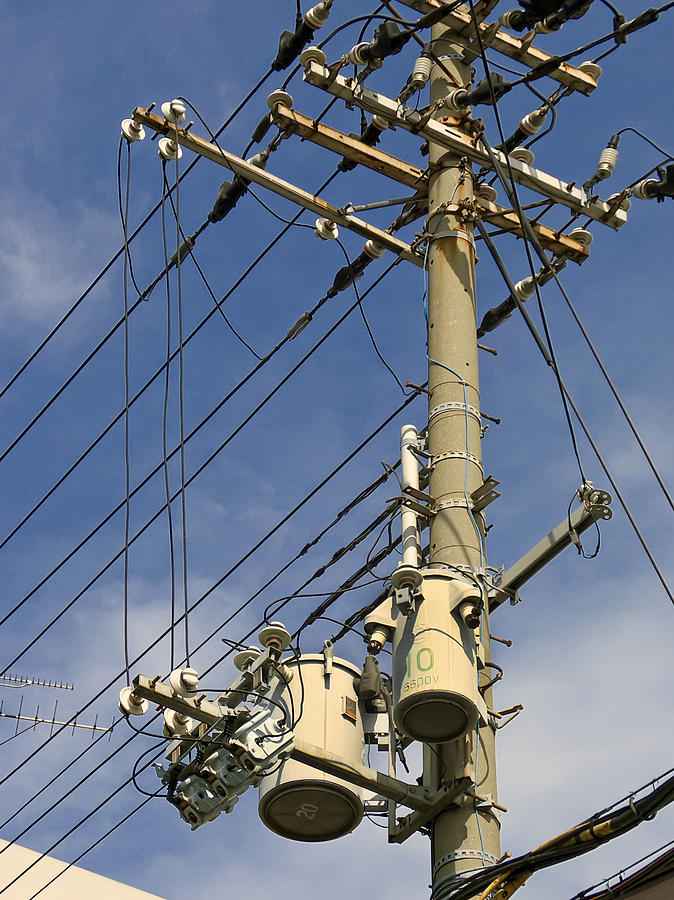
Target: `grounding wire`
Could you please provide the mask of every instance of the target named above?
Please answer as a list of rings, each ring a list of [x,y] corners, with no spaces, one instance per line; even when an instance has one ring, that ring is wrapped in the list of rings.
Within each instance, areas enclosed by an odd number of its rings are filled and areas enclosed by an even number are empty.
[[[65,314],[0,391],[0,399],[23,373],[86,298],[115,263],[125,252],[125,248],[123,244],[119,249]],[[269,77],[273,74],[274,70],[270,68],[244,98],[226,120],[216,133],[219,137],[223,132]],[[160,208],[159,201],[150,211],[127,239],[130,244],[144,228]],[[182,181],[202,158],[197,156],[189,165],[181,177]]]
[[[124,408],[119,413],[57,481],[0,543],[0,550],[8,542],[88,455],[124,416]],[[287,225],[272,239],[228,290],[220,301],[220,305],[227,300],[262,260],[288,231],[291,226]],[[131,407],[166,369],[167,363],[163,363],[157,370],[130,400]],[[188,344],[200,331],[217,311],[215,306],[189,334],[185,339],[184,345]],[[340,173],[337,169],[318,189],[319,193]],[[279,347],[275,347],[260,361],[263,365],[276,353]],[[168,357],[169,364],[177,355],[177,349]],[[305,210],[299,210],[296,217],[299,217]],[[200,423],[203,425],[213,413]],[[260,367],[259,363],[254,372],[258,371]]]
[[[193,473],[186,481],[186,487],[206,468],[231,441],[311,357],[357,307],[359,301],[355,301],[344,313],[263,399]],[[119,550],[74,598],[65,605],[61,610],[12,660],[2,671],[6,671],[19,659],[59,620],[122,555],[123,550]],[[167,507],[164,503],[130,540],[129,545],[133,544],[156,520]],[[52,575],[48,575],[3,618],[3,622],[21,607]],[[370,287],[367,292],[372,291],[400,260],[396,259],[389,266]],[[79,549],[88,538],[86,538],[70,555],[59,563],[59,567]],[[96,531],[118,511],[119,507],[96,527]],[[418,394],[414,392],[409,398],[414,398]],[[179,495],[175,493],[170,500],[174,499]]]

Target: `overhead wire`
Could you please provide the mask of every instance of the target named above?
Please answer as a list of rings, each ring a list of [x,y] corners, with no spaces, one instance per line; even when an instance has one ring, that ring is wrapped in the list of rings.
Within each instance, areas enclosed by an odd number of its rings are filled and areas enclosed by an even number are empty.
[[[674,605],[674,597],[641,532],[626,505],[596,446],[579,414],[578,410],[562,380],[550,338],[540,290],[529,246],[530,242],[545,267],[551,269],[556,282],[628,423],[670,505],[674,510],[674,503],[658,471],[583,325],[575,310],[569,297],[521,207],[509,157],[505,156],[509,174],[507,179],[486,138],[482,135],[482,142],[517,214],[522,226],[525,248],[537,295],[539,310],[544,327],[551,367],[556,376],[570,430],[575,453],[583,483],[586,481],[578,453],[577,444],[567,405],[571,406],[579,423],[617,494],[635,532],[670,600]],[[481,56],[493,101],[494,112],[501,139],[506,142],[490,77],[489,66],[479,29],[476,28]],[[497,259],[498,254],[489,237],[489,249],[503,275],[504,267]],[[486,243],[488,237],[486,231],[478,218],[477,225]],[[473,0],[469,0],[471,10],[474,17]],[[522,311],[523,305],[518,301],[518,308]]]
[[[0,543],[0,550],[21,529],[32,516],[54,492],[75,470],[89,454],[123,417],[125,412],[124,407],[89,446],[32,508]],[[291,225],[286,225],[262,250],[227,291],[219,303],[224,303],[237,289],[287,232]],[[171,353],[167,363],[162,364],[130,400],[129,406],[132,407],[166,369],[167,364],[173,361],[178,353],[177,349]],[[184,347],[194,338],[217,312],[218,303],[191,331],[184,341]],[[336,170],[317,190],[319,194],[340,172]],[[265,363],[278,349],[274,348],[260,362]],[[300,217],[305,210],[299,210],[295,217]],[[120,324],[124,322],[122,317]]]
[[[0,391],[0,399],[29,366],[107,273],[118,259],[125,253],[124,243],[75,302],[15,373]],[[274,72],[271,67],[249,91],[215,134],[219,137],[223,132]],[[128,238],[129,245],[160,209],[161,202],[157,202]],[[198,155],[188,166],[182,175],[180,180],[184,180],[201,159]]]
[[[129,321],[128,273],[132,275],[131,262],[128,244],[127,227],[130,194],[131,162],[130,145],[127,140],[127,172],[124,210],[122,210],[121,195],[121,170],[120,172],[122,137],[120,139],[118,158],[118,183],[119,209],[124,239],[123,290],[124,314],[123,355],[124,399],[124,475],[125,493],[123,581],[123,649],[125,668],[128,678],[129,668],[129,597],[128,590],[129,568],[130,497],[130,460],[129,437],[129,401],[130,393],[129,370]]]
[[[416,393],[407,397],[400,406],[375,429],[339,464],[326,476],[248,551],[234,564],[203,594],[190,605],[190,613],[205,600],[235,571],[284,525],[359,453],[403,410],[420,394]],[[55,731],[37,750],[0,779],[0,785],[13,776],[19,770],[52,739],[59,734],[112,686],[125,673],[124,670],[103,688],[64,725]],[[133,666],[171,632],[169,628],[160,633],[129,665]],[[244,604],[222,623],[223,627],[248,604]],[[200,649],[200,644],[193,652]]]
[[[330,480],[346,465],[404,409],[418,394],[406,398],[401,406],[397,409],[373,432],[362,442],[307,495],[285,516],[250,550],[233,566],[204,594],[192,606],[192,610],[205,599],[264,543],[275,533]],[[64,725],[51,735],[41,746],[3,778],[0,783],[5,781],[18,771],[45,746],[62,731],[115,683],[119,677],[124,675],[124,670],[103,688]],[[135,665],[148,652],[152,649],[170,632],[168,628],[162,633],[131,663]],[[252,597],[227,617],[217,630],[227,624],[253,601]],[[202,674],[208,674],[221,662],[234,651],[234,646],[227,651]],[[46,788],[43,787],[37,794],[23,805],[7,822],[21,811]],[[245,635],[239,643],[244,641],[265,622],[261,622]],[[194,648],[194,652],[201,648],[216,632],[212,632],[198,647]],[[320,605],[324,611],[330,603]],[[95,742],[88,746],[86,752],[94,746]],[[67,770],[73,762],[70,763],[60,774]],[[123,748],[118,748],[113,755]],[[91,771],[84,780],[91,776]],[[356,499],[366,492],[362,492]],[[129,740],[133,739],[134,735]]]
[[[393,469],[390,468],[381,475],[359,493],[345,506],[339,511],[333,520],[310,541],[284,566],[271,578],[249,599],[248,604],[253,600],[296,561],[303,556],[333,527],[342,520],[344,516],[365,500],[387,480]],[[45,790],[49,787],[100,740],[106,735],[101,735],[90,745],[38,791],[7,819],[1,823],[0,827],[4,827]],[[14,837],[12,843],[18,840],[29,830],[64,800],[76,789],[88,780],[95,773],[91,770],[82,780],[75,785],[52,806],[29,826]],[[318,572],[322,574],[332,562],[342,558],[347,549],[352,549],[360,542],[357,535],[347,547],[333,553],[329,563]],[[105,764],[127,746],[133,738],[129,738],[123,745],[115,750],[104,762]],[[233,642],[234,649],[238,649],[242,642]],[[175,665],[172,660],[171,669]],[[379,522],[379,516],[374,522]]]
[[[178,382],[180,451],[179,455],[180,471],[180,480],[182,555],[185,656],[187,666],[190,666],[189,635],[188,565],[187,530],[187,513],[185,463],[184,379],[184,345],[183,322],[182,273],[180,212],[179,167],[180,153],[178,149],[178,125],[175,124],[175,170],[176,188],[175,201],[176,243],[176,268],[178,300],[178,315],[179,365]]]

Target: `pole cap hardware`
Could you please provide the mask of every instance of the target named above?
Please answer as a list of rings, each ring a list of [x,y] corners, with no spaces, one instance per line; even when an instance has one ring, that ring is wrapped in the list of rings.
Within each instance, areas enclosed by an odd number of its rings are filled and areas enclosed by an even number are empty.
[[[169,683],[173,691],[180,696],[187,697],[193,694],[197,691],[199,680],[197,672],[191,668],[175,669],[169,674]]]
[[[258,638],[261,644],[265,647],[273,647],[279,650],[283,651],[290,645],[291,639],[291,635],[281,622],[272,622],[270,625],[262,629],[259,633]]]
[[[243,671],[255,660],[261,655],[262,651],[256,647],[250,647],[235,654],[233,661],[235,666],[239,671]]]

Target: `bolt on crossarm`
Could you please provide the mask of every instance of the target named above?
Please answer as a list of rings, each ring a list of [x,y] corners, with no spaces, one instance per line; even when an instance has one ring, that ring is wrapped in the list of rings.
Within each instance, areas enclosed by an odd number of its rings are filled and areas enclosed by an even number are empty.
[[[469,161],[431,141],[429,145],[428,290],[429,421],[428,448],[432,461],[429,488],[437,510],[430,523],[430,568],[462,566],[474,571],[483,568],[484,520],[470,508],[470,494],[482,485],[480,410],[476,328],[475,253],[471,215],[473,196],[473,175]],[[460,873],[489,864],[500,856],[500,826],[493,808],[488,803],[476,809],[475,801],[466,796],[462,805],[449,807],[434,819],[431,827],[433,898],[442,898]],[[482,720],[476,729],[456,740],[436,745],[436,752],[425,752],[424,784],[436,786],[440,780],[455,780],[467,774],[477,781],[476,794],[496,800],[494,729]],[[453,83],[437,64],[430,74],[432,105],[456,89],[456,84],[470,86],[470,67],[460,58],[461,48],[452,42],[453,31],[439,23],[432,31],[434,53],[457,80]],[[480,617],[481,657],[490,660],[488,611],[486,601]],[[441,107],[435,116],[441,117],[449,111]],[[489,690],[484,698],[491,706]]]

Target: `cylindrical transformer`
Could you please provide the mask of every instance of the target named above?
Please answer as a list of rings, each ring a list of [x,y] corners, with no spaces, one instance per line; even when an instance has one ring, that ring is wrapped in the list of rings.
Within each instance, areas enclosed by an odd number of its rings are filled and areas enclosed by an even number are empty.
[[[303,841],[327,841],[346,835],[357,827],[363,816],[363,799],[361,788],[289,758],[277,771],[263,778],[259,788],[259,815],[266,826],[283,837]],[[362,765],[364,750],[363,726],[353,679],[361,674],[359,668],[345,660],[320,654],[307,654],[285,664],[295,675],[284,691],[284,699],[290,709],[301,715],[294,729],[296,738],[327,750],[352,763]],[[293,697],[289,703],[288,693]]]
[[[398,614],[393,639],[394,722],[400,730],[416,740],[438,743],[454,740],[471,731],[485,707],[477,687],[476,635],[474,631],[465,624],[458,607],[474,598],[477,608],[481,602],[479,585],[443,570],[423,569],[423,580],[414,610],[409,616]]]

